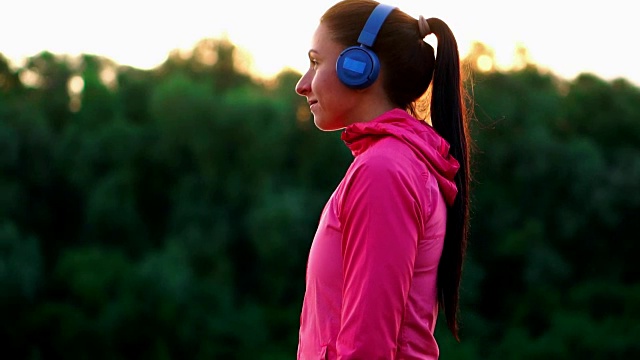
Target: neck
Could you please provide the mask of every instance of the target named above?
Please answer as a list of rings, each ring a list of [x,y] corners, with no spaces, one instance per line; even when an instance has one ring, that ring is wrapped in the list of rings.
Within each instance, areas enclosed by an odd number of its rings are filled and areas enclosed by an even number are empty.
[[[348,122],[347,125],[358,122],[368,122],[393,109],[397,106],[391,103],[379,84],[381,83],[379,81],[371,87],[366,89],[360,90],[361,94],[361,99],[359,99],[357,108],[352,113],[353,115]]]

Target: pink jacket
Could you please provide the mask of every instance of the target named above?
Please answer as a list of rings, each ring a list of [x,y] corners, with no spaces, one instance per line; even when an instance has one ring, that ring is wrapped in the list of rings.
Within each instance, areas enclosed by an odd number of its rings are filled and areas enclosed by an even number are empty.
[[[297,358],[305,360],[328,359],[346,360],[351,359],[377,360],[406,359],[438,359],[439,352],[434,333],[438,311],[436,287],[436,277],[446,226],[446,203],[451,204],[457,192],[453,178],[459,167],[457,161],[448,154],[449,146],[429,125],[415,119],[401,109],[394,109],[369,122],[352,124],[343,131],[342,138],[355,157],[347,172],[325,206],[311,247],[307,266],[306,289],[301,315]]]

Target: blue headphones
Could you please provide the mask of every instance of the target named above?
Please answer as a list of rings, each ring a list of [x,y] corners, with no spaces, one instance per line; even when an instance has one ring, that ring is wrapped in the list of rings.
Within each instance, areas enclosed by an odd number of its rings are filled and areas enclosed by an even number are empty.
[[[336,66],[337,74],[342,83],[351,88],[358,89],[362,89],[367,87],[374,83],[379,74],[380,68],[380,63],[378,57],[371,49],[376,39],[378,33],[388,15],[395,9],[395,7],[379,3],[373,11],[366,22],[363,29],[360,34],[358,40],[359,46],[352,46],[342,51],[338,58]]]

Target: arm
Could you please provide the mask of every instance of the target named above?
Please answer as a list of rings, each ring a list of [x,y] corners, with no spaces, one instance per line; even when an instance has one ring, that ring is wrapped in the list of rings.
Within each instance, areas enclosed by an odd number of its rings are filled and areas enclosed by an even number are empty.
[[[411,282],[416,251],[420,217],[412,183],[396,164],[387,159],[373,158],[354,169],[345,190],[340,217],[343,229],[342,247],[343,263],[343,290],[341,327],[337,340],[338,359],[395,359],[399,329],[404,315],[405,306]]]

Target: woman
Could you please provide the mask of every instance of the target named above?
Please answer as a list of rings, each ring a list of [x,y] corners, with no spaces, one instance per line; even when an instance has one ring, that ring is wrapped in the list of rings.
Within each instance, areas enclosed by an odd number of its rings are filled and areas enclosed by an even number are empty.
[[[449,329],[458,340],[459,285],[466,244],[468,223],[469,156],[466,114],[457,45],[453,34],[444,22],[435,18],[417,20],[395,8],[369,0],[344,0],[331,7],[322,17],[313,37],[309,53],[310,67],[296,85],[296,92],[307,99],[317,127],[323,131],[342,130],[342,139],[354,155],[354,160],[323,210],[310,252],[307,267],[306,286],[299,333],[298,359],[438,359],[439,352],[434,333],[439,308],[443,310]],[[429,34],[437,36],[437,59],[433,47],[423,40]],[[431,119],[420,121],[422,110],[428,110]]]

